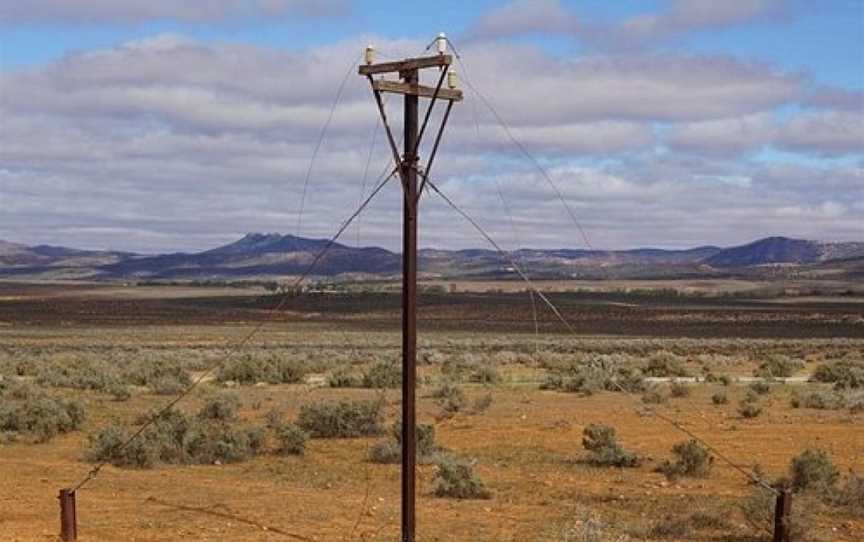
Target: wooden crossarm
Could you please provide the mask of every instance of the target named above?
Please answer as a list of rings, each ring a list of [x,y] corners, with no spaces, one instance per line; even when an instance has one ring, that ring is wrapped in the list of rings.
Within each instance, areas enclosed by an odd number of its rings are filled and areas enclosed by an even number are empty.
[[[419,69],[432,67],[449,66],[452,62],[452,55],[436,55],[434,56],[413,58],[400,61],[375,64],[363,65],[359,66],[359,75],[369,75],[394,72],[399,72]]]
[[[422,85],[417,85],[399,82],[382,80],[377,80],[372,83],[374,89],[380,92],[387,92],[410,95],[414,95],[427,98],[432,98],[435,93],[435,88]],[[438,98],[443,100],[460,101],[464,98],[461,90],[455,90],[442,88],[438,90]]]

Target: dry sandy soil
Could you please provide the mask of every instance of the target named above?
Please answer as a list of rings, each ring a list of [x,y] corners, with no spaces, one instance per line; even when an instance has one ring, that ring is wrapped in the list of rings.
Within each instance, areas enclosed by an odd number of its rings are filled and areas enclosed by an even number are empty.
[[[709,476],[670,482],[654,469],[686,435],[650,414],[638,396],[603,391],[590,396],[541,390],[533,384],[543,373],[537,367],[501,363],[502,382],[493,386],[462,383],[470,400],[491,393],[492,405],[483,413],[467,411],[446,418],[430,395],[431,384],[420,389],[419,417],[435,425],[440,445],[471,461],[493,495],[489,500],[452,500],[433,497],[434,464],[419,467],[418,541],[516,541],[651,540],[651,528],[671,518],[685,518],[697,511],[723,515],[726,526],[695,530],[679,540],[755,541],[758,533],[745,522],[739,506],[752,487],[742,474],[717,458]],[[399,523],[399,466],[371,464],[366,457],[375,438],[333,440],[312,439],[304,457],[279,457],[270,453],[232,465],[164,466],[146,470],[107,467],[78,493],[80,540],[239,540],[396,541]],[[220,346],[237,341],[263,313],[256,300],[206,302],[193,311],[181,300],[137,307],[147,323],[136,326],[117,316],[123,307],[104,313],[104,295],[56,318],[53,300],[43,307],[38,294],[27,301],[0,301],[0,349],[56,355],[140,350],[181,357],[198,351],[217,359]],[[841,471],[864,472],[864,414],[840,410],[792,409],[789,388],[779,385],[763,402],[764,414],[745,420],[736,411],[746,386],[729,386],[729,405],[712,405],[711,396],[720,385],[697,384],[689,397],[673,399],[655,408],[712,444],[721,453],[746,469],[758,463],[770,479],[787,474],[790,459],[808,446],[826,451]],[[96,392],[52,389],[50,393],[80,398],[89,412],[84,428],[38,445],[23,439],[0,447],[0,540],[55,540],[58,529],[57,491],[83,477],[91,466],[84,459],[88,436],[114,419],[130,424],[139,414],[170,399],[141,389],[122,403]],[[546,351],[563,344],[626,352],[686,346],[693,350],[686,363],[697,371],[699,354],[725,358],[724,373],[748,375],[759,361],[750,352],[771,349],[815,363],[830,355],[861,355],[864,348],[861,308],[823,307],[817,319],[810,308],[747,309],[746,317],[778,324],[765,327],[767,335],[793,313],[795,337],[753,338],[686,336],[690,327],[675,328],[670,316],[694,314],[683,306],[643,307],[637,303],[632,318],[650,319],[658,329],[668,324],[678,331],[662,341],[646,334],[569,337],[546,333],[539,340]],[[370,349],[395,353],[399,340],[393,308],[388,304],[350,314],[324,303],[315,310],[299,304],[255,338],[255,348],[314,351],[349,358]],[[448,356],[460,351],[510,350],[534,343],[523,314],[513,321],[460,330],[428,320],[420,346]],[[304,403],[326,398],[375,396],[374,390],[343,390],[314,385],[257,385],[239,388],[243,418],[256,423],[274,406],[292,418]],[[583,464],[582,429],[594,421],[615,426],[621,445],[647,459],[636,469],[600,469]],[[818,540],[864,541],[864,517],[815,503],[809,529]],[[449,313],[470,312],[472,324],[501,309],[476,300]],[[742,326],[741,307],[724,314],[707,311],[727,326]],[[588,318],[594,303],[570,306],[568,316]],[[398,410],[398,394],[388,391],[387,414],[392,422]],[[181,407],[192,412],[204,395],[196,391]],[[435,379],[437,367],[423,366],[421,375]]]

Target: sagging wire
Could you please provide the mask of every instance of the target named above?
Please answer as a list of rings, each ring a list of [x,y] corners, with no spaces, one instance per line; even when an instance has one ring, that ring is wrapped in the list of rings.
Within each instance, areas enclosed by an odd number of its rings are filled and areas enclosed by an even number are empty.
[[[474,227],[487,242],[505,258],[507,259],[514,270],[550,309],[571,334],[575,334],[572,326],[564,317],[560,311],[534,284],[517,263],[485,230],[477,221],[442,192],[431,180],[427,179],[428,186],[453,209]],[[753,473],[740,466],[704,439],[685,427],[675,419],[662,413],[651,407],[640,403],[639,406],[645,409],[648,413],[665,422],[692,439],[698,442],[731,467],[753,482],[778,495],[778,490]],[[610,374],[608,380],[627,397],[635,402],[631,392],[619,383],[615,377]],[[603,367],[595,365],[595,369],[606,371]]]
[[[269,323],[273,321],[277,315],[287,303],[290,296],[289,292],[299,287],[311,274],[325,254],[330,250],[339,238],[353,221],[369,204],[380,191],[397,172],[395,167],[387,176],[380,180],[376,187],[358,208],[343,223],[337,231],[319,251],[301,275],[293,282],[291,287],[281,298],[278,304],[268,312],[267,318],[261,321],[247,334],[238,342],[227,348],[224,356],[209,366],[182,391],[174,398],[153,414],[130,436],[113,450],[115,454],[122,451],[143,434],[145,430],[164,417],[166,413],[188,395],[218,368],[232,360],[235,355],[259,332]],[[108,457],[97,464],[77,483],[70,488],[73,493],[88,483],[98,475],[102,468],[111,462]]]

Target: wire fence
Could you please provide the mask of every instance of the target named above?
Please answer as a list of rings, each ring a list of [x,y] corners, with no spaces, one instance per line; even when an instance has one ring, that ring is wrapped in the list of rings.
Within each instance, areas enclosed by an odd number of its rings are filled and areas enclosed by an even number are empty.
[[[362,179],[361,201],[357,207],[341,224],[327,242],[316,254],[304,271],[292,281],[291,285],[268,312],[266,316],[236,342],[227,346],[223,354],[210,364],[180,392],[150,416],[116,448],[117,453],[122,451],[143,435],[145,431],[191,393],[215,371],[229,363],[252,341],[254,337],[284,309],[293,291],[311,276],[319,264],[344,233],[360,216],[376,196],[404,165],[395,157],[396,163],[386,166],[374,183],[374,187],[369,194],[365,194],[368,173],[374,150],[376,129],[373,133]],[[577,330],[561,309],[532,280],[523,260],[504,248],[473,216],[449,197],[430,176],[429,167],[425,172],[412,163],[423,183],[468,223],[504,259],[527,288],[530,295],[535,338],[535,356],[538,347],[539,325],[535,300],[539,300],[571,336],[578,336]],[[780,492],[751,469],[745,467],[671,414],[649,405],[636,398],[633,391],[622,384],[611,368],[590,359],[588,364],[591,368],[604,374],[608,382],[642,410],[703,446],[724,463],[749,481],[779,496]],[[563,193],[540,162],[519,140],[488,98],[471,82],[461,55],[451,41],[450,43],[462,69],[465,83],[483,104],[487,107],[513,144],[538,171],[551,188],[573,222],[587,247],[595,251],[588,235]],[[303,180],[296,232],[300,233],[307,191],[316,158],[323,143],[349,76],[358,63],[354,60],[340,84],[324,125],[315,144],[310,163]],[[373,489],[367,462],[364,473],[365,484],[363,498],[347,538],[354,539],[363,521]],[[96,464],[68,490],[74,493],[96,478],[110,460],[104,459]],[[499,185],[496,185],[499,198],[508,216],[517,246],[520,241],[512,211]],[[309,540],[304,537],[286,531],[278,533],[299,540]],[[425,130],[434,103],[434,99],[426,114],[421,132]],[[384,401],[387,390],[382,386],[377,392],[380,401]],[[357,241],[359,245],[360,232],[357,228]],[[440,138],[440,133],[435,145],[436,151]],[[440,89],[443,73],[438,83]]]

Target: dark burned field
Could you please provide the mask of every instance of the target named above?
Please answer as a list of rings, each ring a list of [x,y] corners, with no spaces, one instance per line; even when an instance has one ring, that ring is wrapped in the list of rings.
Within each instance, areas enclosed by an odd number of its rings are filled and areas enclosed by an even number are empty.
[[[0,300],[5,293],[16,292],[0,304],[0,323],[34,326],[218,325],[257,322],[263,320],[331,324],[350,329],[390,330],[399,328],[400,296],[392,293],[356,293],[309,295],[288,298],[277,314],[270,314],[283,298],[276,296],[236,293],[225,295],[172,297],[171,288],[157,288],[152,297],[94,296],[92,287],[84,285],[67,287],[0,284]],[[580,335],[614,335],[660,337],[822,338],[839,337],[864,337],[864,302],[821,300],[798,303],[728,298],[694,298],[679,296],[643,296],[601,292],[597,293],[552,293],[547,296],[562,312]],[[419,301],[419,327],[432,331],[460,331],[533,333],[535,329],[531,300],[527,294],[519,292],[474,293],[460,292],[445,294],[421,294]],[[543,333],[564,333],[566,329],[540,300],[536,298],[537,321]]]
[[[864,541],[864,377],[864,323],[864,300],[857,298],[760,299],[582,292],[548,294],[577,331],[571,336],[537,300],[538,335],[529,296],[519,292],[463,291],[423,294],[420,304],[418,419],[434,428],[435,456],[418,467],[418,541],[606,542],[667,541],[762,542],[770,525],[770,499],[716,453],[770,482],[793,476],[792,459],[806,450],[823,452],[836,469],[836,480],[796,493],[793,510],[804,541]],[[270,311],[280,300],[255,289],[24,284],[0,284],[0,540],[54,540],[58,531],[57,490],[78,480],[92,467],[93,453],[111,430],[134,431],[145,414],[168,403],[192,379],[204,375],[201,386],[176,406],[178,419],[199,431],[194,450],[185,439],[174,452],[155,451],[166,435],[156,434],[133,458],[115,459],[78,493],[80,540],[291,540],[396,542],[399,528],[399,472],[397,464],[372,460],[398,418],[399,296],[388,292],[290,296],[275,316]],[[303,455],[285,453],[279,427],[300,422],[305,407],[344,400],[379,404],[380,432],[347,438],[308,438]],[[658,417],[658,412],[705,439],[716,450],[706,472],[672,476],[659,472],[688,437]],[[488,492],[487,499],[455,499],[440,495],[443,456],[467,462]],[[582,440],[590,424],[613,426],[619,446],[639,460],[629,467],[595,465]],[[78,423],[56,427],[54,405],[78,404]],[[833,375],[843,369],[849,386],[806,381],[819,371]],[[748,379],[781,369],[794,379],[753,386]],[[263,321],[269,321],[252,341],[227,359],[224,354]],[[214,400],[231,413],[217,420],[202,417]],[[612,371],[627,382],[628,392],[608,387],[604,379]],[[262,437],[253,450],[239,432],[249,430]],[[698,377],[688,385],[645,377]],[[225,438],[212,447],[201,436]]]

